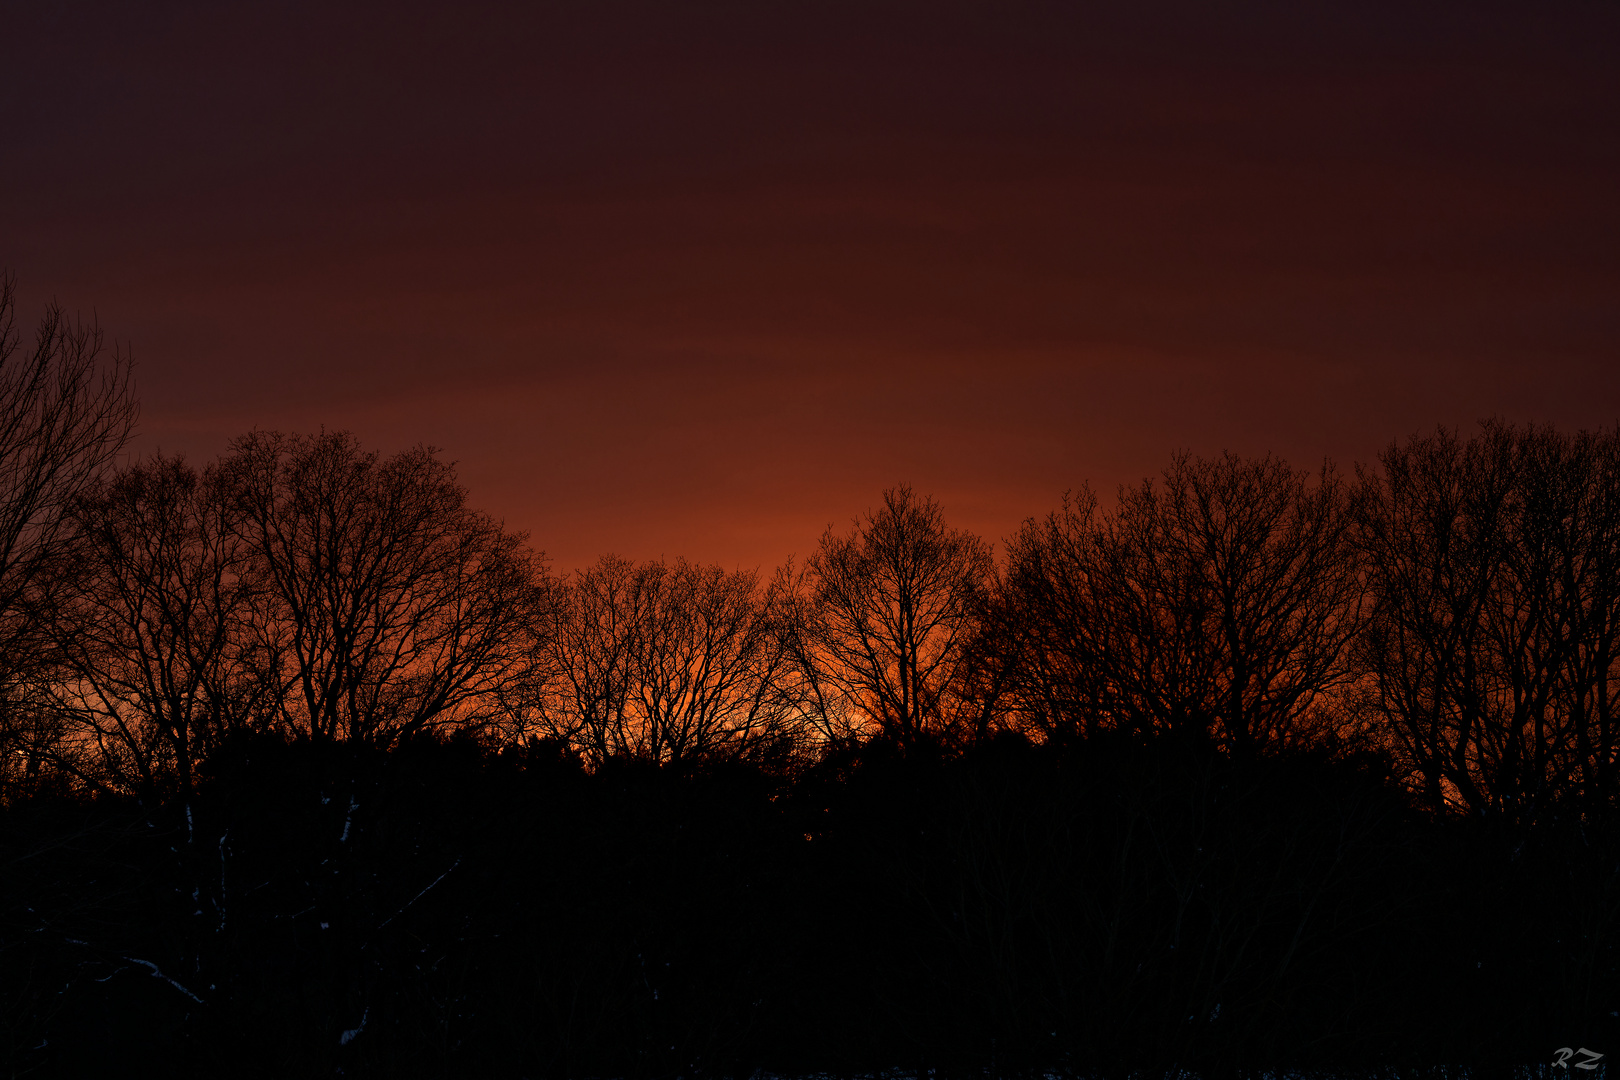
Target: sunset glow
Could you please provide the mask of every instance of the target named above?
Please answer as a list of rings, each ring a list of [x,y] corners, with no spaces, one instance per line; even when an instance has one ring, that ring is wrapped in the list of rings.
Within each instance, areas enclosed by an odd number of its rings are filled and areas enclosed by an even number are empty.
[[[1105,492],[1161,469],[1170,451],[1278,453],[1299,464],[1369,459],[1393,438],[1493,415],[1590,427],[1613,422],[1620,400],[1612,369],[1620,339],[1620,167],[1613,7],[1289,6],[1216,14],[1195,6],[943,10],[934,5],[670,8],[663,6],[276,8],[274,13],[181,4],[135,10],[87,4],[20,13],[0,49],[7,80],[0,261],[17,275],[24,319],[51,297],[88,312],[136,352],[143,412],[137,451],[183,451],[202,461],[247,429],[348,429],[378,447],[443,446],[476,498],[568,568],[610,550],[769,567],[808,550],[828,522],[845,523],[898,480],[935,494],[956,522],[995,541],[1087,480]]]
[[[1620,1046],[1620,12],[1616,0],[995,0],[285,0],[39,0],[0,5],[0,1071],[7,1076],[608,1080],[1448,1080],[1612,1075]]]

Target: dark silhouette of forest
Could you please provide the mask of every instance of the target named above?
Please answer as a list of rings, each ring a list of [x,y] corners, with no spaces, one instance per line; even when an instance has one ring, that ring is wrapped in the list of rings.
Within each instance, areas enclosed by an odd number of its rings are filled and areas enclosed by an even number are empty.
[[[1398,440],[1366,468],[1301,472],[1276,459],[1178,456],[1107,506],[1083,488],[999,546],[949,526],[936,502],[903,486],[774,574],[613,557],[563,575],[468,499],[453,470],[429,447],[381,457],[344,433],[243,435],[215,462],[120,456],[137,420],[128,359],[57,307],[24,342],[7,279],[0,303],[0,1059],[8,1075],[638,1077],[846,1074],[1235,1076],[1290,1069],[1346,1075],[1500,1075],[1565,1058],[1564,1071],[1620,1047],[1620,430],[1575,433],[1497,421]]]

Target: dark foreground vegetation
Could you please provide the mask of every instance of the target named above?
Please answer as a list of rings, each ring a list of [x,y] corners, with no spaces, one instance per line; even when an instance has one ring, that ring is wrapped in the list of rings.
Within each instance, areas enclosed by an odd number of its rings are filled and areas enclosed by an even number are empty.
[[[613,558],[558,576],[520,537],[471,507],[451,468],[426,447],[383,458],[344,434],[243,436],[215,463],[118,458],[136,420],[127,359],[103,354],[99,334],[52,309],[26,349],[12,326],[8,284],[0,298],[0,1065],[9,1075],[633,1077],[875,1073],[1236,1076],[1281,1069],[1368,1073],[1466,1066],[1483,1076],[1563,1060],[1558,1076],[1620,1046],[1620,435],[1488,424],[1470,439],[1445,430],[1392,445],[1371,469],[1298,473],[1280,461],[1181,457],[1105,509],[1083,489],[994,551],[906,487],[775,575]]]
[[[1560,819],[1526,829],[1479,821],[1433,821],[1406,808],[1376,763],[1307,756],[1241,762],[1200,747],[1138,746],[1111,738],[1041,747],[1007,734],[953,756],[870,743],[787,782],[746,764],[680,774],[629,761],[588,772],[547,745],[492,753],[465,739],[416,739],[388,752],[248,737],[213,756],[186,820],[181,806],[36,798],[7,810],[3,1011],[10,1069],[42,1075],[425,1076],[671,1076],[935,1069],[951,1074],[1146,1073],[1176,1065],[1227,1076],[1246,1068],[1548,1063],[1558,1047],[1614,1047],[1615,829]]]

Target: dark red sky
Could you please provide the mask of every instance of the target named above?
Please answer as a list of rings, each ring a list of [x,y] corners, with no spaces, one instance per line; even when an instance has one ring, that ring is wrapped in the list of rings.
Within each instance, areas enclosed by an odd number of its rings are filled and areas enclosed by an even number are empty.
[[[49,297],[89,311],[137,353],[143,407],[141,446],[211,457],[247,428],[348,428],[383,450],[424,441],[446,448],[480,505],[524,529],[565,568],[607,551],[774,565],[903,479],[943,501],[952,520],[996,539],[1085,480],[1105,490],[1159,469],[1172,448],[1281,454],[1299,464],[1366,459],[1395,436],[1492,415],[1586,427],[1620,420],[1620,7],[1613,3],[1075,4],[834,3],[425,5],[0,3],[0,263],[18,275],[26,319]]]

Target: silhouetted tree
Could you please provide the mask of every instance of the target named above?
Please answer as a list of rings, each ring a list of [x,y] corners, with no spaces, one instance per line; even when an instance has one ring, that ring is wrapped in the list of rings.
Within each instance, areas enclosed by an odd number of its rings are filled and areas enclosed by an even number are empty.
[[[1620,614],[1620,454],[1615,433],[1564,436],[1550,429],[1516,428],[1493,420],[1468,441],[1446,429],[1386,449],[1377,472],[1369,472],[1361,539],[1370,569],[1372,620],[1359,651],[1367,672],[1365,705],[1388,721],[1388,729],[1425,802],[1436,811],[1451,806],[1527,819],[1551,801],[1567,798],[1604,802],[1614,799]]]
[[[1027,708],[1050,723],[1082,728],[1102,718],[1124,728],[1213,738],[1238,755],[1313,736],[1324,724],[1320,710],[1349,677],[1348,648],[1358,629],[1361,591],[1347,485],[1329,466],[1314,481],[1277,459],[1201,458],[1179,453],[1161,479],[1122,490],[1116,511],[1098,516],[1095,499],[1086,492],[1040,523],[1027,523],[1011,547],[1006,618],[1030,620],[1013,640],[1022,644],[1021,698]]]
[[[674,766],[696,761],[731,760],[790,750],[803,725],[802,710],[780,685],[790,665],[780,626],[776,586],[761,586],[757,573],[658,560],[639,565],[610,555],[559,585],[538,643],[537,663],[508,699],[525,728],[577,747],[594,766],[616,756]]]
[[[643,721],[636,756],[675,764],[688,759],[748,757],[761,750],[785,744],[797,734],[796,715],[777,692],[777,680],[787,666],[769,590],[761,587],[756,571],[725,571],[717,566],[702,567],[680,560],[644,564],[638,577],[644,626],[635,639],[634,657],[636,710]]]
[[[244,678],[240,662],[254,586],[235,501],[222,487],[217,468],[199,473],[180,459],[158,456],[97,485],[74,502],[74,560],[55,581],[46,615],[60,669],[52,689],[57,708],[81,727],[66,747],[80,777],[94,784],[100,779],[150,798],[176,791],[188,799],[197,762],[255,714],[255,683]]]
[[[1007,678],[1004,703],[1021,727],[1049,741],[1088,736],[1112,724],[1103,662],[1102,598],[1094,594],[1102,585],[1100,566],[1102,540],[1096,520],[1096,498],[1088,488],[1065,494],[1061,507],[1042,522],[1028,520],[1009,542],[1004,573],[986,608],[985,633]]]
[[[807,625],[811,661],[820,667],[821,677],[848,696],[880,732],[906,745],[927,734],[946,735],[962,727],[979,727],[965,706],[970,654],[968,646],[994,568],[989,545],[969,533],[946,526],[940,506],[903,485],[884,492],[882,505],[857,521],[850,535],[839,536],[829,527],[805,567],[812,602]]]
[[[596,765],[617,751],[616,733],[627,728],[636,635],[640,630],[642,597],[636,587],[634,563],[608,554],[592,566],[555,585],[533,656],[519,678],[502,692],[509,712],[516,718],[516,730],[524,736],[535,730],[542,737],[579,749]]]
[[[536,560],[519,536],[466,505],[466,491],[431,448],[420,447],[386,458],[362,450],[347,432],[309,437],[256,431],[237,440],[220,470],[234,495],[256,577],[253,658],[287,729],[325,740],[389,742],[427,728],[471,719],[528,654],[538,592]]]
[[[49,675],[40,668],[44,650],[33,594],[57,569],[70,533],[67,511],[74,499],[109,467],[133,432],[138,410],[132,389],[132,360],[116,350],[107,355],[100,326],[70,317],[59,305],[51,304],[41,317],[31,347],[23,348],[15,323],[15,281],[10,275],[0,273],[0,785],[9,785],[20,762],[23,776],[36,775],[45,758],[41,752],[62,735],[60,718],[42,706],[34,689]]]

